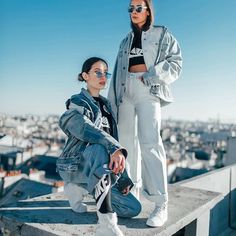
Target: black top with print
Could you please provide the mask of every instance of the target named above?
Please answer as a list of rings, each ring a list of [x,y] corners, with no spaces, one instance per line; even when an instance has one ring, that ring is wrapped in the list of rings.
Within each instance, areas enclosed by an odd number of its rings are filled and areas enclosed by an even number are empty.
[[[102,115],[102,130],[103,130],[112,136],[113,135],[112,124],[112,116],[106,106],[102,99],[99,97],[92,97],[98,102]]]
[[[143,51],[141,42],[141,38],[142,34],[136,32],[134,35],[133,41],[132,43],[130,52],[129,57],[129,67],[140,64],[145,64],[143,55]]]

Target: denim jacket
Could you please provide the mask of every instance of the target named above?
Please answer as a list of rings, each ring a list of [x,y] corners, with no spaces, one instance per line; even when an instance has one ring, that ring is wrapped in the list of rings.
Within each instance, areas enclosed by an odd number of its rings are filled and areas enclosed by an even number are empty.
[[[172,102],[173,98],[170,87],[170,84],[176,80],[180,75],[182,64],[182,60],[181,51],[177,41],[165,27],[161,26],[151,26],[148,30],[142,32],[141,40],[144,59],[147,70],[143,75],[144,80],[144,84],[150,88],[150,93],[155,96],[159,97],[162,106],[166,105]],[[113,76],[109,87],[108,98],[112,105],[112,108],[117,118],[118,112],[118,108],[121,102],[126,89],[126,80],[128,75],[129,55],[130,50],[133,38],[134,37],[133,32],[130,32],[122,41],[120,45],[113,73]]]
[[[57,161],[57,169],[59,173],[64,172],[66,175],[66,172],[74,172],[78,171],[79,167],[80,160],[85,149],[89,144],[100,144],[104,146],[108,154],[113,154],[116,150],[121,150],[125,157],[127,157],[127,153],[126,149],[122,147],[118,141],[118,137],[117,126],[111,108],[109,101],[105,98],[101,96],[100,97],[103,101],[107,107],[112,116],[112,123],[113,137],[101,129],[102,115],[101,111],[97,102],[89,93],[88,91],[82,88],[81,93],[72,96],[71,98],[67,100],[66,105],[68,110],[60,117],[59,122],[59,126],[68,137],[67,141],[64,147],[62,152]],[[123,175],[121,176],[120,181],[125,178],[127,184],[129,183],[132,187],[132,182],[129,178],[126,171],[125,171]]]
[[[95,143],[103,145],[107,151],[109,155],[113,154],[117,150],[122,150],[125,156],[127,156],[127,151],[122,147],[118,141],[118,136],[116,123],[113,117],[111,126],[113,131],[113,137],[101,129],[102,115],[97,102],[89,93],[88,91],[82,88],[81,93],[74,95],[66,102],[67,110],[59,119],[59,126],[68,137],[68,139],[62,152],[58,160],[57,165],[58,170],[75,170],[77,167],[81,156],[87,145]],[[101,96],[100,96],[103,100],[107,107],[110,113],[112,114],[111,107],[107,99]]]

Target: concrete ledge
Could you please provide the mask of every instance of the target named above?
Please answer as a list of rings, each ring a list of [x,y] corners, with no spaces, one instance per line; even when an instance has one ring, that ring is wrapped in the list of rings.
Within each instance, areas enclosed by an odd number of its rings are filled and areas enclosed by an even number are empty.
[[[236,164],[218,169],[186,180],[175,183],[174,185],[177,186],[190,187],[188,188],[207,190],[221,193],[225,198],[217,204],[211,212],[210,217],[210,226],[211,230],[209,236],[222,235],[228,235],[229,227],[236,228]]]
[[[230,226],[235,229],[236,229],[236,165],[233,165],[231,169],[231,180],[230,184],[231,184],[230,189],[231,193],[230,191]]]
[[[85,199],[89,207],[89,213],[80,214],[74,213],[69,206],[67,200],[61,192],[56,194],[51,194],[19,202],[6,206],[6,205],[0,209],[0,226],[11,232],[11,235],[32,235],[36,236],[53,235],[83,235],[85,236],[94,235],[96,224],[97,223],[96,208],[94,201],[89,197]],[[140,236],[171,235],[177,232],[182,228],[195,220],[199,218],[215,206],[223,198],[221,194],[204,190],[191,189],[186,187],[169,185],[169,218],[167,222],[163,227],[157,228],[150,228],[145,225],[148,216],[153,209],[154,205],[145,199],[141,199],[143,208],[141,213],[136,217],[132,219],[119,218],[119,226],[126,236]]]

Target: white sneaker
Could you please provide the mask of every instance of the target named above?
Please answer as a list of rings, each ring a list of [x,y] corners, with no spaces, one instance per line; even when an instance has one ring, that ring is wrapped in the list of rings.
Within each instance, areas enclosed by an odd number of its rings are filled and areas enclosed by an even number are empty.
[[[146,223],[148,226],[153,227],[158,227],[163,226],[166,221],[167,221],[168,217],[167,207],[167,203],[165,203],[161,206],[157,206],[157,204],[154,210],[150,215]]]
[[[97,210],[98,220],[98,225],[96,229],[96,233],[95,236],[125,236],[119,228],[117,224],[117,216],[115,212],[113,213],[107,213],[103,214],[98,211]]]
[[[86,191],[85,189],[81,187],[76,184],[70,183],[66,183],[64,187],[64,192],[66,196],[67,196],[71,207],[74,212],[81,213],[87,212],[87,205],[84,203],[82,203],[82,199],[83,201],[85,194],[86,196]]]

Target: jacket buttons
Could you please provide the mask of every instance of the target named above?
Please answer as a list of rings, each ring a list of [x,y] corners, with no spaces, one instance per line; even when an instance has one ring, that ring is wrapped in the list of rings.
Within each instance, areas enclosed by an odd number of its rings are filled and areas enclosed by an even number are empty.
[[[122,83],[122,86],[126,85],[124,84],[126,83]]]
[[[123,67],[123,70],[127,69],[125,68],[127,67]]]

